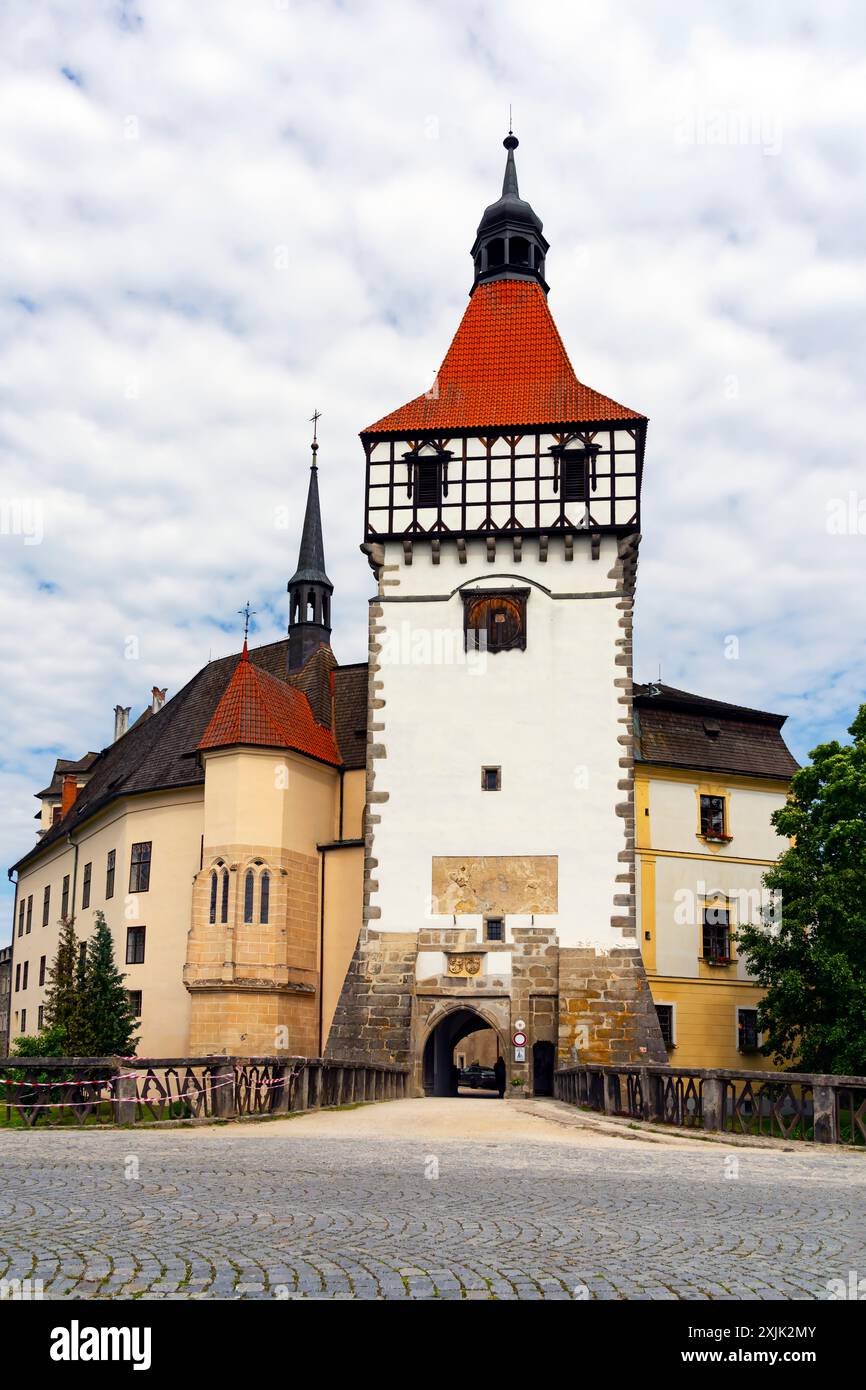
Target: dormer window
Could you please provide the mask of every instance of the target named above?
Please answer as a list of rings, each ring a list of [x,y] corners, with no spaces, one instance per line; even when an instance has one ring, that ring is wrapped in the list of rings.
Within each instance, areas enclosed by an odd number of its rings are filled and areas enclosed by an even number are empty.
[[[582,455],[566,454],[563,458],[563,501],[585,501],[587,497],[586,457]]]
[[[447,466],[451,455],[450,451],[442,450],[431,444],[426,444],[419,449],[404,455],[408,470],[407,483],[407,491],[416,511],[424,509],[438,509],[448,490]]]
[[[599,450],[594,447],[573,447],[567,444],[552,447],[551,452],[556,462],[554,477],[554,489],[560,488],[563,507],[568,503],[585,503],[596,486],[595,463]]]
[[[439,462],[424,460],[415,465],[416,477],[415,482],[416,504],[419,508],[432,507],[438,507],[441,500],[441,476]]]

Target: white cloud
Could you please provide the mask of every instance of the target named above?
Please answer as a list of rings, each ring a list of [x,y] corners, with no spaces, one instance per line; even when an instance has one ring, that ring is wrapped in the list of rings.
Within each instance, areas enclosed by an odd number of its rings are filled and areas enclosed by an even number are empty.
[[[364,658],[369,572],[361,556],[363,461],[357,430],[430,384],[467,300],[470,245],[483,207],[499,193],[505,108],[514,102],[521,187],[546,222],[552,308],[580,378],[650,415],[638,612],[638,672],[710,694],[792,712],[790,741],[801,756],[818,737],[842,732],[863,695],[864,536],[829,533],[828,502],[864,494],[862,185],[866,55],[856,4],[736,6],[620,3],[347,3],[211,0],[206,12],[160,0],[69,5],[9,0],[0,19],[0,332],[2,497],[37,505],[45,527],[41,546],[13,533],[0,537],[5,606],[0,642],[6,778],[0,836],[7,864],[31,843],[29,790],[45,784],[55,754],[75,756],[110,739],[115,702],[142,707],[151,684],[177,689],[207,656],[233,649],[235,611],[250,597],[263,641],[280,636],[307,477],[309,414],[320,407],[327,558],[335,587],[335,646],[343,661]],[[274,526],[275,508],[288,502],[295,525],[287,532]],[[139,635],[141,660],[124,660],[124,639]],[[726,635],[740,635],[740,660],[724,658]]]

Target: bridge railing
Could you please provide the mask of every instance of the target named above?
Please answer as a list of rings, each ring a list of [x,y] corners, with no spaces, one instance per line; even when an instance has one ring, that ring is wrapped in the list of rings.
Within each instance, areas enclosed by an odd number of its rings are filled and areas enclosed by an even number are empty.
[[[270,1116],[358,1102],[401,1098],[407,1094],[408,1069],[319,1058],[282,1056],[248,1057],[216,1056],[148,1059],[111,1057],[0,1057],[0,1125],[23,1128],[150,1123],[191,1119],[222,1119]]]
[[[650,1066],[615,1066],[581,1063],[558,1069],[554,1077],[554,1095],[562,1101],[606,1114],[707,1131],[866,1147],[866,1077]]]

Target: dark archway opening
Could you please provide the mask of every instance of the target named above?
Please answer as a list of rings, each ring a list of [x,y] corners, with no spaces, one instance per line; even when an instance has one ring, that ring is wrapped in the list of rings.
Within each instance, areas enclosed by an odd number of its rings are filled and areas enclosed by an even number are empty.
[[[553,1042],[540,1041],[533,1044],[532,1055],[533,1074],[532,1085],[533,1095],[552,1095],[555,1057],[555,1051]]]
[[[425,1095],[438,1097],[463,1095],[496,1096],[497,1092],[492,1069],[501,1048],[497,1032],[474,1010],[466,1008],[456,1010],[446,1015],[430,1034],[425,1045],[423,1059],[423,1085]]]

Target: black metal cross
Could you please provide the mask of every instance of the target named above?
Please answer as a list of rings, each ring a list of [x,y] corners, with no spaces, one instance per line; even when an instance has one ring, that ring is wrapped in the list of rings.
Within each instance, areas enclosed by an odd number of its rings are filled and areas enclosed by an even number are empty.
[[[311,421],[314,425],[313,449],[315,450],[318,448],[317,439],[317,423],[319,418],[321,418],[321,413],[316,409],[313,416],[311,417]]]
[[[244,607],[238,611],[239,615],[244,617],[244,641],[246,642],[248,636],[249,626],[251,616],[255,615],[256,610],[251,610],[249,600]]]

